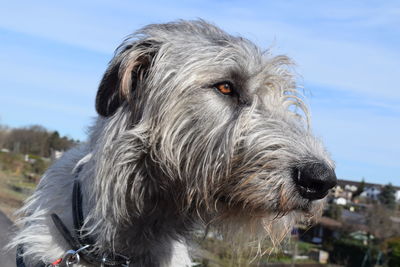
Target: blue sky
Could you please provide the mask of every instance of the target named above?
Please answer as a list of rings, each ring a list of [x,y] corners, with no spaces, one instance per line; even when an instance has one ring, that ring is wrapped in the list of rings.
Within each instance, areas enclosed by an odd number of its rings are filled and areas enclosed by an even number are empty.
[[[14,127],[35,124],[39,124],[68,136],[84,140],[86,129],[96,115],[94,108],[94,99],[98,83],[116,47],[126,35],[147,24],[182,19],[203,18],[218,25],[232,34],[245,36],[263,48],[271,48],[274,54],[286,54],[293,58],[297,64],[296,70],[302,77],[299,81],[306,89],[306,94],[312,113],[314,131],[325,143],[336,162],[338,177],[345,179],[359,180],[363,177],[369,182],[400,184],[400,85],[400,2],[395,1],[160,1],[69,1],[2,1],[0,12],[0,123]]]

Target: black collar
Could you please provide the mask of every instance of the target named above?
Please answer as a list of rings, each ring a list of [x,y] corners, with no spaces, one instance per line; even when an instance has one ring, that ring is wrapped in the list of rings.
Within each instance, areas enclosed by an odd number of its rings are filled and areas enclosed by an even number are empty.
[[[90,251],[90,247],[94,246],[94,242],[82,229],[84,221],[82,207],[82,196],[80,188],[80,184],[77,178],[74,182],[72,201],[72,210],[74,226],[74,230],[75,234],[71,234],[71,233],[66,227],[57,214],[53,213],[51,216],[54,223],[57,228],[74,251],[80,250],[79,256],[89,263],[107,266],[129,266],[130,260],[129,258],[121,254],[117,253],[104,253],[103,255],[99,255]],[[89,249],[80,249],[87,245],[89,245]]]
[[[72,250],[69,250],[62,259],[65,263],[66,257],[75,257],[72,259],[82,259],[89,263],[100,266],[109,266],[128,267],[130,263],[130,259],[122,254],[116,253],[104,253],[102,256],[89,250],[94,245],[94,241],[82,230],[84,220],[82,208],[82,197],[79,180],[75,179],[73,188],[72,201],[72,209],[74,229],[72,234],[61,220],[57,214],[53,213],[52,212],[51,217],[56,227],[70,246]],[[23,246],[22,244],[18,246],[17,253],[17,267],[25,267],[22,256],[23,252]],[[44,263],[40,263],[37,267],[52,266],[60,266],[56,264],[45,265]],[[78,169],[76,177],[78,176],[80,169]],[[66,260],[71,260],[71,258]]]

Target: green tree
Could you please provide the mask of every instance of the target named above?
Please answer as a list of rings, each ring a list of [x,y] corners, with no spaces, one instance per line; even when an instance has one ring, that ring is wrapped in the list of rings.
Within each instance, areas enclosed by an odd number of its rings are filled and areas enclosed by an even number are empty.
[[[61,137],[57,130],[55,131],[50,134],[48,140],[49,154],[51,154],[51,152],[55,150],[59,151],[63,151],[67,150],[78,143],[78,142],[65,136]]]
[[[359,186],[357,188],[356,192],[353,193],[352,198],[353,199],[359,196],[364,192],[365,188],[365,180],[363,177],[362,179]]]
[[[330,217],[331,218],[335,220],[340,220],[342,215],[342,209],[343,209],[340,205],[334,204],[333,203],[328,205],[326,212],[325,210],[324,216]]]
[[[58,132],[59,131],[54,131],[49,137],[48,141],[50,149],[61,150],[60,147],[61,147],[60,140],[60,136]]]
[[[396,198],[395,196],[396,190],[392,184],[390,182],[389,184],[384,186],[381,191],[378,198],[381,203],[382,204],[388,208],[388,209],[393,210],[396,208]]]
[[[388,265],[389,267],[393,267],[400,266],[400,238],[392,238],[387,241],[387,247]]]
[[[50,132],[42,126],[38,125],[34,125],[30,126],[11,129],[5,128],[0,125],[0,145],[16,153],[28,154],[35,155],[43,157],[49,157],[53,150],[63,151],[67,150],[78,143],[78,142],[65,136],[61,137],[58,131]]]

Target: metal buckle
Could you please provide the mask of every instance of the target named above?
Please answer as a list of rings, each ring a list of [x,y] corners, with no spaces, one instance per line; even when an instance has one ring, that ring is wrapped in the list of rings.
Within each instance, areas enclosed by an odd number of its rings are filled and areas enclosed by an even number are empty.
[[[86,249],[91,245],[86,245],[76,250],[69,250],[66,252],[60,265],[63,266],[62,264],[65,264],[65,266],[70,267],[72,267],[74,263],[75,264],[79,264],[80,260],[80,258],[79,254],[82,250]]]

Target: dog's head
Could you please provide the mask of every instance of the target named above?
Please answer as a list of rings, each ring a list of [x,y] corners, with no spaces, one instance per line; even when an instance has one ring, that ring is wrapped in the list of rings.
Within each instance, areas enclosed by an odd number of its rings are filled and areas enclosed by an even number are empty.
[[[110,166],[100,168],[98,172],[102,194],[106,185],[110,194],[106,199],[110,206],[110,199],[118,202],[112,206],[120,211],[120,216],[140,216],[144,213],[154,212],[159,204],[167,210],[173,207],[176,214],[197,215],[207,222],[232,222],[245,225],[249,222],[256,222],[265,228],[281,227],[280,233],[290,229],[295,217],[315,215],[328,191],[336,182],[334,165],[322,145],[310,132],[308,111],[297,88],[290,70],[291,62],[286,56],[272,56],[267,52],[263,52],[248,40],[230,35],[203,21],[180,21],[175,23],[147,26],[126,40],[118,49],[101,82],[96,99],[96,108],[102,119],[103,142],[104,150],[102,162],[107,161]]]

